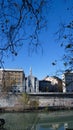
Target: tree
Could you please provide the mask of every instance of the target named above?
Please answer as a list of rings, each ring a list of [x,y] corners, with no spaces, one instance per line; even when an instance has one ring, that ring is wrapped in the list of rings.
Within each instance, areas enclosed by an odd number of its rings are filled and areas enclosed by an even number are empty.
[[[27,93],[23,93],[21,98],[20,101],[20,103],[21,101],[24,107],[24,109],[29,109],[27,108],[32,109],[38,109],[39,105],[39,100],[37,99],[33,99],[30,97],[29,96]]]
[[[57,30],[56,34],[58,38],[59,43],[60,41],[61,48],[62,46],[65,50],[65,51],[64,55],[62,59],[63,59],[63,63],[65,67],[66,71],[68,71],[68,72],[72,70],[73,70],[73,12],[72,14],[73,10],[73,6],[71,7],[67,7],[66,10],[66,12],[67,10],[71,18],[70,17],[69,21],[65,21],[64,23],[60,23],[60,25],[58,31]],[[66,0],[68,1],[64,1],[67,2],[69,3],[71,1]],[[56,63],[52,64],[55,65],[55,64]],[[73,0],[72,3],[73,5]]]
[[[23,93],[20,101],[23,103],[24,109],[25,109],[29,108],[30,98],[29,100],[29,95],[25,93]]]
[[[28,43],[29,48],[31,51],[32,53],[32,49],[34,50],[41,45],[40,42],[39,34],[43,31],[40,30],[43,29],[45,26],[47,22],[47,14],[46,10],[49,10],[49,8],[52,2],[52,0],[20,0],[22,1],[18,0],[1,0],[0,3],[0,15],[1,13],[0,20],[0,66],[2,67],[4,63],[4,57],[7,57],[11,55],[16,56],[18,55],[19,46],[20,48],[24,43]],[[63,59],[64,59],[64,65],[70,67],[70,69],[73,68],[73,59],[72,55],[73,51],[73,18],[71,21],[65,24],[61,24],[61,27],[57,33],[57,35],[60,40],[62,39],[64,41],[61,41],[61,47],[65,47],[66,52]],[[68,8],[67,6],[67,11],[71,11],[71,15],[72,15],[73,7],[72,8]],[[53,62],[52,65],[56,65],[56,62]],[[69,2],[68,0],[64,0],[62,1]]]
[[[68,69],[65,71],[69,71],[73,70],[73,35],[72,30],[73,32],[73,27],[72,27],[73,25],[72,20],[69,24],[62,26],[64,27],[64,31],[62,37],[61,36],[62,39],[61,40],[62,44],[61,42],[61,47],[64,47],[65,51],[64,56],[63,54],[63,59],[64,63],[63,61],[64,66]],[[72,25],[72,26],[70,25],[71,23]],[[59,31],[58,33],[60,33]]]
[[[0,15],[1,13],[0,20],[0,63],[1,67],[3,66],[4,62],[4,57],[11,55],[17,56],[19,47],[21,47],[26,41],[30,47],[36,48],[40,45],[39,40],[39,35],[40,31],[44,26],[45,28],[46,22],[45,12],[46,10],[46,6],[48,6],[52,0],[47,1],[47,0],[17,0],[1,0],[0,3]]]
[[[37,110],[39,106],[39,100],[37,99],[33,99],[35,100],[30,100],[30,105],[29,103],[30,107],[31,108]]]

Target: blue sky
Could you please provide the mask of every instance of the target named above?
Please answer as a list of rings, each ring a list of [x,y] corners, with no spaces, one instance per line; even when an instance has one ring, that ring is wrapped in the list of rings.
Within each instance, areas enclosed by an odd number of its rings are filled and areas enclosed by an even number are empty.
[[[72,0],[68,0],[70,1],[68,2],[65,0],[55,0],[52,4],[47,15],[48,23],[46,29],[42,31],[42,33],[40,35],[40,42],[43,49],[43,54],[42,51],[41,47],[39,47],[37,53],[31,53],[29,56],[29,52],[28,45],[25,44],[25,42],[23,46],[19,51],[19,53],[17,57],[10,57],[7,59],[5,59],[5,68],[22,68],[24,71],[26,76],[29,75],[30,66],[32,68],[32,72],[34,76],[38,77],[38,79],[42,79],[46,76],[48,75],[51,76],[56,75],[56,71],[61,69],[64,68],[62,64],[62,57],[64,53],[64,52],[63,48],[61,48],[59,43],[56,41],[56,37],[55,33],[58,29],[59,25],[59,23],[63,22],[67,22],[71,19],[70,16],[70,15],[67,10],[67,7],[72,5]],[[56,60],[58,60],[58,64],[56,66],[52,66],[52,62]]]

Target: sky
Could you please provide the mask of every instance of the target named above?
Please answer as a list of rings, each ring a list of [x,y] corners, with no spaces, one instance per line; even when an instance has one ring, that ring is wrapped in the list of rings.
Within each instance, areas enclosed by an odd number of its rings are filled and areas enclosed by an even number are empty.
[[[25,42],[23,46],[19,51],[18,56],[14,57],[10,57],[6,59],[5,60],[5,68],[16,69],[23,69],[26,76],[28,76],[30,71],[30,66],[32,69],[32,74],[37,77],[37,78],[41,80],[42,79],[48,75],[51,76],[57,75],[55,76],[61,76],[56,74],[57,71],[63,69],[61,68],[65,69],[63,65],[62,64],[62,57],[64,53],[64,50],[57,41],[56,39],[57,37],[55,34],[57,31],[61,22],[65,22],[67,23],[70,19],[70,15],[67,10],[68,5],[69,6],[72,6],[72,0],[69,0],[69,2],[65,0],[55,0],[52,4],[50,8],[48,13],[47,14],[47,21],[48,19],[47,27],[44,29],[40,35],[40,42],[42,46],[41,50],[41,47],[39,47],[36,53],[31,53],[29,56],[29,52],[28,45],[25,45]],[[58,60],[58,64],[54,66],[51,64],[56,60]],[[43,52],[42,54],[42,50],[43,49]]]

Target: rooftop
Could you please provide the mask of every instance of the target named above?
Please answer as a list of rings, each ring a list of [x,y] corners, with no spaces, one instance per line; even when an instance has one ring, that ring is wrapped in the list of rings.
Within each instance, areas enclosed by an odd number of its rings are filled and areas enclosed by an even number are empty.
[[[0,71],[4,71],[2,70],[7,71],[23,71],[23,69],[0,69]]]

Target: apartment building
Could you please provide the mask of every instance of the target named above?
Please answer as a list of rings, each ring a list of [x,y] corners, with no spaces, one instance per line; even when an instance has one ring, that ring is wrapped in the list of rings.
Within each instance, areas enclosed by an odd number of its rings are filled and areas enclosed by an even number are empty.
[[[0,69],[0,90],[3,91],[17,91],[22,92],[23,90],[23,84],[25,75],[23,70],[21,69]]]
[[[63,83],[62,82],[63,86],[63,92],[73,92],[73,71],[69,71],[71,72],[66,72],[62,75],[62,79]]]
[[[0,93],[2,91],[2,87],[3,83],[2,84],[3,76],[3,71],[4,70],[0,69]]]

